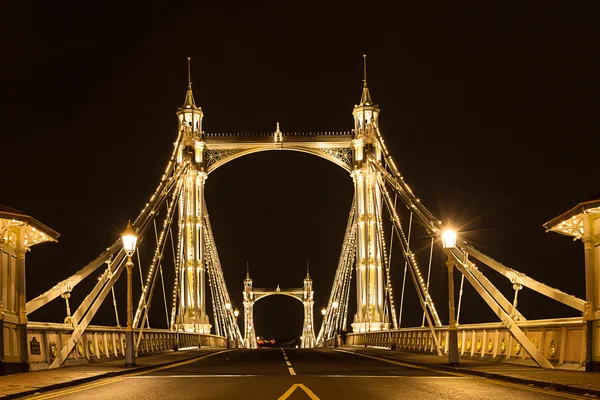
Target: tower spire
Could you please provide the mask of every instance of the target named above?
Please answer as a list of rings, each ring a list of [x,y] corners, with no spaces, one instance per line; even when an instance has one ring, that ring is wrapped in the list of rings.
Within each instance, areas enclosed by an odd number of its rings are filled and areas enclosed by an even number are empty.
[[[306,264],[307,268],[307,272],[306,279],[310,279],[309,268],[309,261],[307,261]]]
[[[191,57],[187,57],[188,73],[188,87],[184,103],[183,108],[197,108],[195,102],[192,90],[191,71]]]
[[[363,54],[363,65],[364,79],[363,77],[364,86],[367,86],[367,66],[366,61],[367,55],[365,54]],[[189,62],[189,57],[188,60]]]
[[[367,82],[367,54],[363,54],[363,89],[361,98],[360,105],[372,105],[374,104],[371,97],[368,87]]]
[[[191,81],[191,66],[190,68],[191,57],[187,57],[188,65],[188,89],[191,89],[192,82]]]
[[[249,267],[249,263],[247,260],[247,270],[246,279],[248,280],[252,278],[250,278]]]

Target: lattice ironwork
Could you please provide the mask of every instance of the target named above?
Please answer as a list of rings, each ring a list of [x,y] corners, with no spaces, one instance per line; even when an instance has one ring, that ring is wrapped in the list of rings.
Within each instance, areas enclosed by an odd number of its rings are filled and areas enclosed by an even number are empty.
[[[349,148],[322,148],[324,149],[319,149],[319,151],[328,155],[340,161],[351,169],[352,169],[352,150]]]
[[[218,162],[224,159],[232,156],[242,151],[240,150],[227,149],[223,150],[205,150],[205,166],[207,169]]]

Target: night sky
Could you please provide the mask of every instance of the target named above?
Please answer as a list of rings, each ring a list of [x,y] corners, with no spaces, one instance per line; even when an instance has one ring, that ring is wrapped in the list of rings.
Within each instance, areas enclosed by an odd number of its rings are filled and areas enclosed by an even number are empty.
[[[441,220],[451,219],[475,246],[509,266],[579,297],[585,297],[583,244],[554,233],[545,234],[542,224],[598,192],[598,16],[579,3],[527,2],[464,5],[457,1],[434,7],[418,2],[315,2],[255,1],[224,6],[217,2],[108,5],[104,2],[64,4],[57,3],[3,2],[1,7],[0,124],[1,176],[0,203],[26,212],[60,233],[59,243],[35,246],[27,259],[28,300],[85,266],[113,242],[144,205],[158,183],[177,135],[176,109],[183,104],[187,82],[186,57],[192,57],[192,78],[196,103],[203,108],[205,132],[273,132],[278,120],[284,133],[352,130],[352,107],[361,99],[362,53],[368,53],[368,80],[373,100],[381,106],[380,129],[397,164],[419,199]],[[256,287],[301,287],[307,260],[314,280],[316,324],[320,326],[320,308],[326,304],[337,263],[353,192],[352,180],[346,171],[318,157],[292,152],[265,152],[237,159],[208,176],[206,199],[227,284],[235,307],[242,309],[241,293],[247,260]],[[257,335],[281,337],[301,335],[302,304],[278,295],[256,303],[255,312]],[[575,315],[573,311],[526,289],[519,296],[519,309],[528,319]],[[432,273],[432,294],[444,323],[447,319],[446,275],[442,256],[435,255]],[[495,317],[472,289],[466,289],[460,322],[495,321]],[[31,316],[32,320],[60,322],[64,317],[64,302],[59,299]],[[413,327],[421,323],[415,292],[409,282],[403,324]],[[393,290],[399,295],[403,263],[398,252],[392,262]],[[164,326],[162,295],[158,291],[153,304],[152,326]],[[421,266],[427,263],[426,237],[416,234],[415,244]],[[94,323],[115,324],[110,305],[102,308]],[[510,283],[503,277],[487,274],[512,299]],[[72,301],[77,304],[94,282],[78,285]],[[124,282],[119,283],[121,323],[125,319]]]

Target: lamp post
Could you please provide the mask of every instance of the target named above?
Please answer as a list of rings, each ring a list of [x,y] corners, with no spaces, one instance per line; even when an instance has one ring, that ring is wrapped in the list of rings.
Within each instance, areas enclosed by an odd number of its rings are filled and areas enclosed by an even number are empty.
[[[457,232],[448,226],[442,233],[442,244],[447,256],[446,266],[448,267],[448,280],[449,302],[449,337],[448,344],[449,348],[448,353],[448,361],[449,365],[459,365],[458,343],[457,336],[457,329],[455,317],[454,286],[453,274],[454,260],[451,251],[456,245]]]
[[[128,225],[125,231],[121,235],[124,250],[128,258],[126,263],[127,273],[127,316],[126,339],[125,352],[126,350],[126,367],[131,367],[136,365],[135,360],[135,350],[133,326],[133,311],[132,282],[132,270],[133,266],[132,257],[135,252],[138,236],[128,220]]]

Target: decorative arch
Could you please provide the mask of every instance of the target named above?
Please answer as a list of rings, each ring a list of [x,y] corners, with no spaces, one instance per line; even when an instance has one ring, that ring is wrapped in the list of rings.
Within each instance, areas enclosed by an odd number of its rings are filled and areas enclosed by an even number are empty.
[[[242,149],[231,149],[213,150],[209,149],[205,150],[205,155],[206,159],[205,164],[208,174],[214,171],[221,166],[238,158],[248,155],[260,152],[276,150],[292,151],[305,153],[317,156],[331,162],[347,171],[349,174],[352,170],[352,150],[348,147],[316,147],[295,146],[281,147],[265,146],[263,147],[257,147]]]

